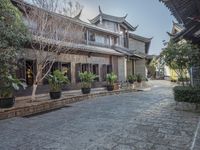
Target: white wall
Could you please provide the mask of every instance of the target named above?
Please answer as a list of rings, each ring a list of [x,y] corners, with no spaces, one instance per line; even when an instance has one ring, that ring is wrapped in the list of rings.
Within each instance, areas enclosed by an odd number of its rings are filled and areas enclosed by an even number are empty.
[[[147,70],[145,64],[146,60],[145,62],[145,59],[139,59],[141,60],[136,60],[135,63],[135,72],[136,74],[140,74],[144,77],[147,77]]]
[[[127,61],[125,57],[118,57],[118,78],[120,82],[123,81],[121,82],[125,82],[127,77],[127,66],[126,68],[127,64]]]
[[[145,53],[145,43],[131,38],[129,38],[129,49],[132,50],[136,50],[142,53]]]

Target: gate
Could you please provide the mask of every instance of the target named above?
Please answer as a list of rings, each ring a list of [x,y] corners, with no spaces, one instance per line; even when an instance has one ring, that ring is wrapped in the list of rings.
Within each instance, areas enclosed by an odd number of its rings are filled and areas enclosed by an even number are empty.
[[[192,85],[195,86],[200,86],[200,66],[196,67],[192,67],[191,70],[191,77]]]

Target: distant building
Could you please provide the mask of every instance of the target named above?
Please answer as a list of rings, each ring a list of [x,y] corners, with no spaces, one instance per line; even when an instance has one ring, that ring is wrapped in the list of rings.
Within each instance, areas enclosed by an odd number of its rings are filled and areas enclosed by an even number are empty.
[[[174,70],[170,68],[168,67],[170,66],[165,65],[163,66],[164,72],[164,79],[167,80],[176,81],[178,80],[178,76],[175,70]],[[177,23],[176,24],[173,20],[173,25],[172,29],[170,33],[168,32],[169,37],[170,35],[170,39],[172,39],[177,35],[181,33],[184,29],[184,28],[181,24]],[[184,41],[183,39],[182,41]]]
[[[162,2],[166,5],[166,7],[170,10],[181,26],[185,27],[184,28],[182,31],[177,34],[173,35],[173,40],[177,41],[177,42],[183,39],[189,40],[192,41],[193,44],[198,44],[196,45],[200,46],[200,23],[199,25],[200,19],[200,1],[198,0],[158,0]],[[191,71],[192,83],[194,85],[200,86],[200,66],[197,64],[196,66],[192,67]]]

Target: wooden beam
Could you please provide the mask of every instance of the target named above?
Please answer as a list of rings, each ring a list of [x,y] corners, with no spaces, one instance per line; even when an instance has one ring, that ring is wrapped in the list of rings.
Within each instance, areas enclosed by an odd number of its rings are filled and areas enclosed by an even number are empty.
[[[197,7],[199,15],[200,15],[200,1],[199,0],[195,0],[195,3]]]

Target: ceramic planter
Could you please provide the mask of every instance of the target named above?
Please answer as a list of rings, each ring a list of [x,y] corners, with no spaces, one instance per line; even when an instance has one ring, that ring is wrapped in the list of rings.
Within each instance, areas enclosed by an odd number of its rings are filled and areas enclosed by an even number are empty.
[[[91,92],[91,88],[81,88],[82,93],[85,94],[89,94]]]
[[[61,91],[57,92],[50,92],[50,98],[53,99],[59,99],[61,96]]]
[[[107,85],[107,90],[109,91],[113,91],[114,89],[114,85]]]
[[[12,98],[0,98],[0,108],[10,108],[14,106],[15,102],[15,97],[10,97]]]

